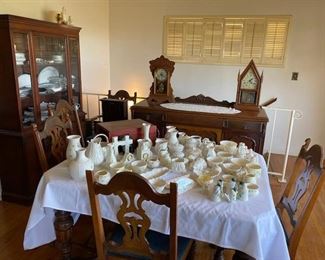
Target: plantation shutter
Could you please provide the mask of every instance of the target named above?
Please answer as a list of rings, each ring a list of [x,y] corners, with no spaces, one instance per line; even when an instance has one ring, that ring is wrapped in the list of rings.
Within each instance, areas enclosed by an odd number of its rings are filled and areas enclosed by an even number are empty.
[[[170,57],[174,57],[179,58],[183,56],[183,37],[184,39],[183,30],[183,21],[172,20],[167,22],[166,27],[166,34],[165,53]]]
[[[185,35],[184,50],[184,54],[185,58],[192,61],[199,60],[201,59],[201,52],[203,37],[203,24],[202,20],[198,21],[193,20],[195,21],[187,21],[185,24]]]
[[[202,53],[203,51],[203,56],[206,61],[219,62],[222,56],[223,33],[223,20],[219,19],[206,19],[204,25],[204,33],[203,48]]]
[[[225,20],[224,27],[224,31],[223,52],[223,61],[227,63],[239,63],[241,54],[242,44],[243,35],[244,21],[241,19],[230,19],[226,18]]]
[[[242,63],[246,63],[253,59],[255,63],[260,63],[262,59],[263,53],[264,44],[265,30],[265,19],[248,19],[245,23],[245,28],[242,53]]]
[[[264,52],[263,63],[270,64],[283,64],[285,54],[285,50],[287,38],[288,29],[289,25],[289,19],[268,19],[267,24],[265,42]]]
[[[168,57],[175,61],[200,63],[225,64],[245,64],[254,58],[255,64],[264,65],[272,65],[276,66],[283,65],[285,55],[290,18],[290,16],[250,16],[227,17],[221,16],[197,17],[180,16],[176,17],[165,17],[164,34],[164,54]]]

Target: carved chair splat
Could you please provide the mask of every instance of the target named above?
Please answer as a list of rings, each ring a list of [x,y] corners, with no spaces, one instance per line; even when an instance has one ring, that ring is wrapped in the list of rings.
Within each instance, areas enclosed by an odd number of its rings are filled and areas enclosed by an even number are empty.
[[[306,224],[318,197],[325,179],[324,169],[322,168],[323,150],[319,145],[314,145],[308,150],[311,141],[308,137],[302,147],[295,163],[293,173],[290,179],[282,197],[276,208],[282,223],[287,239],[290,256],[294,260],[300,239]]]
[[[97,255],[100,260],[105,259],[105,254],[106,250],[110,253],[114,253],[120,255],[129,255],[130,251],[134,255],[152,258],[162,258],[177,259],[177,196],[177,186],[174,182],[170,184],[170,193],[166,194],[157,193],[151,185],[142,177],[129,172],[123,172],[114,176],[107,185],[102,185],[95,182],[92,171],[87,171],[86,174],[94,228],[96,241]],[[164,205],[170,208],[170,216],[169,220],[170,228],[169,252],[155,252],[150,246],[150,242],[146,235],[151,231],[149,230],[151,222],[142,205],[144,201],[151,201],[156,204]],[[119,196],[122,202],[120,208],[117,213],[117,218],[124,232],[123,238],[120,244],[115,241],[110,240],[106,242],[103,227],[100,207],[97,194],[109,195],[113,194]],[[193,241],[188,240],[189,244],[185,249],[187,254]]]
[[[39,131],[36,124],[32,124],[33,131],[34,135],[34,140],[42,171],[44,172],[48,170],[52,166],[64,160],[66,156],[65,155],[67,144],[66,138],[68,134],[68,129],[67,124],[62,121],[59,117],[55,116],[50,116],[45,122],[43,130]]]
[[[113,95],[111,94],[111,90],[109,90],[108,94],[108,98],[124,100],[134,101],[132,102],[135,104],[137,100],[137,92],[134,92],[134,97],[130,96],[128,92],[124,90],[121,90],[117,91],[115,95]]]

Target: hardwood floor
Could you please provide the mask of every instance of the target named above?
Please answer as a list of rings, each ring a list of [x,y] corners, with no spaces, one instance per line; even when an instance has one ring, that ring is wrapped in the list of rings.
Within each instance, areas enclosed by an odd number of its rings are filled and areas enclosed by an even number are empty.
[[[20,260],[59,259],[59,255],[53,244],[46,245],[33,250],[24,251],[22,245],[24,230],[27,223],[30,210],[30,207],[0,201],[0,260]],[[297,254],[297,260],[314,259],[312,260],[324,259],[325,253],[325,223],[324,219],[325,213],[325,187],[324,187],[314,208],[300,242]],[[86,240],[89,235],[90,218],[84,217],[77,225],[75,229],[73,255],[86,255],[87,253],[81,249],[80,243]],[[213,259],[214,250],[206,244],[198,242],[195,251],[194,259],[202,260]],[[277,202],[280,198],[285,186],[277,182],[276,177],[270,176],[270,180],[274,201]],[[282,167],[283,157],[272,154],[271,165],[272,171],[280,171]],[[294,158],[290,157],[287,170],[288,176],[292,169]],[[225,252],[225,260],[231,259],[233,253],[230,249]]]

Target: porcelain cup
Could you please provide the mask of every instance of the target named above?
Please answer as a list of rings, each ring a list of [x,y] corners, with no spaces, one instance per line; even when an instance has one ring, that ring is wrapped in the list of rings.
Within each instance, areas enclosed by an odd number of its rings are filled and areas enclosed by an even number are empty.
[[[247,183],[252,183],[256,184],[256,176],[253,174],[249,174],[244,177],[244,181]]]
[[[95,177],[97,182],[101,184],[106,185],[109,181],[111,177],[109,172],[107,170],[101,169],[103,170],[98,170],[100,171],[95,172]]]
[[[257,184],[249,183],[247,186],[248,191],[249,195],[250,196],[254,196],[258,195],[259,191],[259,186]]]
[[[115,163],[111,163],[109,166],[109,167],[112,172],[113,173],[115,174],[124,170],[124,164],[121,162],[113,162]]]
[[[245,165],[247,166],[246,167],[249,174],[253,174],[257,176],[259,176],[260,175],[262,170],[260,165],[255,163],[249,163]]]

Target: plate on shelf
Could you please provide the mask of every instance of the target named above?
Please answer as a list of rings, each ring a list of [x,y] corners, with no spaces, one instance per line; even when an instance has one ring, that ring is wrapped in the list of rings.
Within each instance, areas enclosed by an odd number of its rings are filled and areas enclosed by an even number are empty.
[[[31,88],[31,79],[30,74],[20,74],[22,75],[18,76],[18,82],[19,88],[23,88],[23,87],[27,88],[25,87]]]
[[[51,66],[48,66],[41,70],[38,76],[38,83],[40,84],[49,83],[49,78],[53,77],[57,77],[59,76],[59,72],[58,71],[55,67]]]

